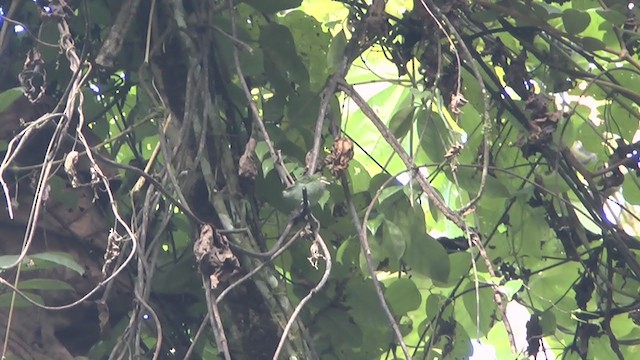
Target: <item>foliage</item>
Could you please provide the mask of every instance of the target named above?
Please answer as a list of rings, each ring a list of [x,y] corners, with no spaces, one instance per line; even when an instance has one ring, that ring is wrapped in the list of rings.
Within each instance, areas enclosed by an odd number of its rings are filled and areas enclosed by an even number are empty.
[[[275,356],[304,359],[469,358],[477,341],[495,348],[497,358],[525,358],[543,351],[558,358],[632,358],[638,347],[640,261],[638,257],[639,156],[640,10],[627,1],[449,1],[427,0],[367,1],[287,0],[115,2],[102,0],[17,2],[0,2],[3,30],[0,35],[0,144],[5,154],[0,170],[8,212],[0,217],[1,316],[5,355],[37,359],[37,339],[19,337],[46,326],[56,332],[44,347],[64,349],[60,358],[207,358],[260,359]],[[527,310],[525,320],[510,314],[515,303]],[[12,33],[15,24],[27,30]]]

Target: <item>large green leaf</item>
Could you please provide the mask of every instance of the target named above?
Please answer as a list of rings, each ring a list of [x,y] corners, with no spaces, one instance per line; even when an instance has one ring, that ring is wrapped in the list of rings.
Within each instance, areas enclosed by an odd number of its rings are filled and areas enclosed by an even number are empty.
[[[493,297],[493,290],[489,287],[480,287],[477,292],[473,283],[469,283],[465,288],[465,294],[462,296],[465,309],[466,309],[474,328],[478,329],[481,334],[486,335],[491,328],[495,319],[497,307]]]
[[[327,55],[327,59],[328,73],[332,73],[335,72],[343,59],[346,46],[347,42],[344,30],[342,30],[332,38]]]
[[[576,35],[586,30],[589,25],[591,18],[588,13],[578,10],[570,8],[563,11],[562,18],[565,29],[568,33],[572,35]]]
[[[449,276],[450,266],[449,258],[446,251],[443,246],[428,234],[424,234],[423,237],[412,239],[404,254],[403,259],[411,269],[419,274],[429,277],[437,281],[446,282]]]
[[[12,292],[6,292],[0,295],[0,308],[5,307],[9,307],[11,304]],[[19,295],[16,295],[15,300],[14,307],[21,308],[35,306]],[[23,291],[22,293],[27,296],[32,300],[40,304],[44,304],[44,300],[41,296],[27,291]]]
[[[408,91],[403,97],[396,107],[396,111],[392,117],[389,123],[389,128],[393,134],[397,138],[402,138],[408,133],[411,128],[413,124],[413,116],[415,112],[415,108],[413,105],[413,96],[410,95]]]
[[[35,260],[41,260],[53,263],[59,265],[63,266],[78,273],[78,274],[83,275],[86,270],[74,260],[73,256],[67,253],[61,252],[42,252],[44,253],[35,254],[28,256]]]
[[[271,80],[275,79],[279,82],[285,82],[280,85],[281,91],[286,91],[287,86],[291,92],[295,89],[293,84],[297,84],[306,88],[309,86],[309,74],[297,52],[295,42],[290,30],[285,26],[275,23],[271,23],[261,28],[259,40],[260,44],[265,56],[265,69],[267,72],[267,77]],[[270,72],[272,71],[278,72],[275,74]]]
[[[67,283],[63,281],[55,279],[32,279],[28,280],[21,281],[18,287],[21,289],[34,290],[73,290],[73,287]]]
[[[310,88],[314,91],[319,91],[325,83],[327,77],[330,64],[328,64],[327,54],[331,37],[328,33],[324,31],[321,24],[313,17],[309,16],[301,11],[290,11],[279,22],[290,29],[294,40],[298,55],[304,63],[309,75]]]
[[[385,220],[383,224],[382,244],[385,249],[387,254],[392,257],[393,261],[396,262],[404,255],[407,245],[407,241],[408,233],[404,231],[399,227],[391,221]]]
[[[322,312],[318,319],[318,326],[323,332],[329,336],[331,343],[331,347],[336,351],[340,352],[342,348],[350,348],[359,347],[362,342],[362,331],[350,318],[348,313],[331,308],[326,311]]]
[[[422,302],[422,297],[414,281],[407,278],[396,278],[386,287],[384,295],[387,301],[396,316],[403,315],[410,311],[417,309]]]
[[[380,304],[374,288],[370,281],[365,282],[363,279],[355,279],[350,282],[345,294],[347,303],[350,305],[350,312],[354,321],[362,331],[364,340],[373,342],[378,341],[388,341],[391,332],[386,318],[380,307]]]
[[[440,116],[430,110],[420,109],[415,114],[417,129],[417,133],[420,138],[420,145],[425,151],[428,157],[434,162],[440,162],[444,160],[444,156],[450,145],[449,136],[449,131]]]
[[[76,262],[70,254],[59,252],[47,252],[43,253],[35,254],[27,256],[23,259],[23,264],[27,264],[22,270],[33,270],[49,268],[51,264],[61,265],[74,271],[81,275],[84,274],[84,269]],[[0,268],[5,268],[15,263],[19,259],[19,255],[2,255],[0,258]]]
[[[22,88],[18,87],[13,88],[3,91],[5,92],[0,93],[0,113],[2,112],[14,103],[19,97],[23,95]]]

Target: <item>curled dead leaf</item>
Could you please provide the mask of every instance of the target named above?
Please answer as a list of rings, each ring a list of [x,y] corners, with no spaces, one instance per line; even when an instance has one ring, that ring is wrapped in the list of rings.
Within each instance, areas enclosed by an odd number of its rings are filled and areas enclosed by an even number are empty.
[[[256,141],[254,138],[250,138],[245,147],[245,150],[239,160],[239,176],[247,178],[254,179],[258,174],[258,168],[255,153]]]
[[[343,137],[337,137],[334,142],[331,153],[325,159],[324,163],[329,169],[334,176],[344,171],[348,168],[350,162],[354,155],[353,143],[350,139]]]
[[[219,284],[229,279],[239,268],[239,262],[235,255],[231,251],[228,240],[223,236],[215,232],[213,226],[209,224],[202,225],[199,237],[195,240],[193,251],[196,261],[203,275],[208,276],[210,280],[211,288],[213,289],[217,288]]]

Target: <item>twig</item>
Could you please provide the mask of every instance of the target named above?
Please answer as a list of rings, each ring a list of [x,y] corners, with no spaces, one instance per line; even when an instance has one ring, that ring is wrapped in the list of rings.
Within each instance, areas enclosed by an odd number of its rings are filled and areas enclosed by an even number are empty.
[[[322,134],[323,126],[327,110],[331,100],[337,89],[339,81],[344,78],[353,61],[361,54],[363,50],[369,47],[372,43],[366,42],[360,45],[362,29],[361,25],[355,32],[345,47],[345,52],[337,69],[327,82],[320,96],[321,101],[314,131],[314,140],[307,172],[311,176],[315,171],[321,148]]]
[[[2,55],[6,46],[7,42],[5,39],[7,39],[7,31],[9,27],[9,22],[5,21],[0,29],[0,55]],[[7,10],[6,17],[2,16],[3,19],[6,19],[12,17],[14,13],[18,10],[18,5],[24,3],[20,1],[12,1],[11,4]]]
[[[315,231],[315,240],[320,246],[324,255],[325,265],[325,270],[323,276],[315,287],[309,291],[309,292],[299,303],[294,310],[285,327],[273,357],[274,360],[278,360],[288,334],[294,322],[304,306],[314,295],[322,289],[328,280],[332,266],[331,255],[323,239]]]
[[[14,20],[6,16],[0,15],[0,18],[9,23],[13,23],[13,24],[21,26],[33,40],[34,40],[39,44],[45,46],[54,48],[58,48],[59,46],[58,44],[50,43],[41,40],[30,31],[26,24],[16,20]],[[0,40],[0,55],[3,51],[2,52],[3,45],[1,41]],[[0,33],[0,38],[4,37]],[[17,3],[19,2],[14,2]],[[14,4],[13,2],[12,5]]]
[[[379,131],[384,139],[386,140],[403,162],[407,168],[413,171],[411,160],[407,153],[395,137],[391,133],[387,126],[385,126],[368,104],[355,90],[352,86],[343,82],[339,82],[339,88],[349,96],[360,108],[363,112],[373,123]],[[468,234],[469,239],[480,239],[476,229],[470,229],[460,214],[453,211],[445,205],[441,198],[438,196],[431,184],[429,184],[423,176],[416,176],[417,181],[423,191],[438,209],[444,214],[446,218]],[[504,324],[510,334],[510,326],[507,319]],[[511,345],[515,346],[512,340]],[[511,335],[510,340],[513,339]]]
[[[413,170],[413,166],[410,158],[402,146],[365,100],[360,96],[354,88],[343,80],[338,83],[338,88],[351,98],[362,111],[372,122],[382,136],[388,143],[403,162],[407,169]],[[416,176],[416,179],[421,188],[438,209],[445,215],[445,217],[456,225],[461,229],[465,229],[465,223],[461,216],[452,211],[449,207],[446,206],[431,184],[429,184],[423,176]]]
[[[205,293],[205,296],[209,309],[208,313],[214,334],[218,351],[223,353],[225,360],[231,360],[231,356],[229,351],[228,344],[218,309],[217,302],[213,297],[211,293],[211,285],[210,280],[205,277],[204,274],[201,274]]]
[[[229,34],[220,28],[214,25],[211,25],[213,29],[220,33],[231,41],[238,46],[242,47],[244,50],[251,54],[254,52],[253,48],[247,44],[236,37]]]
[[[234,249],[237,250],[246,255],[258,258],[273,260],[276,253],[280,254],[280,250],[284,241],[289,234],[297,218],[297,214],[293,213],[295,214],[290,215],[289,219],[282,233],[276,242],[271,249],[265,252],[256,252],[245,248],[233,242],[230,242],[230,246]],[[240,232],[248,233],[248,229]]]
[[[134,19],[141,1],[142,0],[130,0],[132,1],[123,2],[121,6],[118,14],[109,34],[96,58],[95,62],[99,65],[105,67],[114,67],[114,62],[121,50],[125,36]]]
[[[234,42],[233,51],[233,57],[236,70],[238,76],[238,80],[244,93],[251,110],[253,121],[258,127],[267,145],[271,157],[274,162],[275,167],[283,184],[288,187],[294,183],[293,179],[285,167],[281,157],[276,151],[264,124],[260,116],[256,103],[253,99],[241,68],[236,41]],[[229,12],[231,23],[233,37],[237,39],[237,32],[234,7],[233,0],[228,0]]]
[[[373,206],[377,201],[382,192],[390,182],[396,180],[396,177],[391,177],[382,184],[371,201],[365,212],[362,224],[360,222],[348,185],[348,180],[345,174],[341,174],[341,181],[347,204],[349,208],[353,224],[358,232],[358,236],[369,273],[381,307],[386,315],[388,322],[392,329],[397,342],[400,346],[406,359],[411,359],[410,354],[399,327],[385,299],[380,282],[377,277],[372,261],[371,254],[371,249],[367,237],[367,229],[366,225]]]
[[[155,346],[155,350],[153,355],[152,360],[157,360],[159,357],[162,345],[163,338],[162,331],[162,327],[160,323],[159,319],[156,313],[152,307],[147,303],[143,297],[136,293],[135,295],[137,300],[150,312],[154,320],[155,325],[156,329],[157,340]]]
[[[151,53],[151,35],[152,31],[154,14],[155,14],[156,0],[152,0],[149,12],[149,16],[148,21],[146,39],[145,51],[144,64],[140,66],[142,66],[145,64],[149,64],[150,57]]]
[[[195,335],[191,340],[191,344],[188,349],[184,356],[183,360],[189,360],[189,359],[194,351],[197,343],[200,337],[204,332],[204,328],[205,329],[208,322],[208,319],[205,315],[202,322]]]
[[[269,259],[263,262],[254,268],[248,273],[233,283],[228,286],[216,299],[216,303],[220,303],[222,300],[231,290],[250,278],[265,266],[276,258],[283,252],[290,247],[291,244],[300,237],[302,231],[298,231],[287,243],[280,247],[276,249]]]
[[[463,39],[448,18],[441,13],[438,7],[434,4],[432,0],[420,0],[421,4],[434,19],[443,32],[447,35],[447,39],[451,42],[451,40],[433,14],[433,12],[439,15],[447,26],[449,30],[458,40],[458,44],[469,64],[473,74],[480,88],[481,94],[483,101],[483,111],[482,115],[483,131],[482,153],[483,159],[481,178],[478,192],[474,198],[467,204],[462,207],[458,212],[465,213],[470,209],[474,207],[480,199],[485,189],[489,163],[490,154],[489,139],[490,128],[489,101],[489,94],[485,86],[483,77],[480,73],[475,60],[466,45]],[[460,71],[460,59],[457,50],[455,53],[458,67],[458,71]],[[458,88],[458,93],[460,89],[460,73],[458,73]]]

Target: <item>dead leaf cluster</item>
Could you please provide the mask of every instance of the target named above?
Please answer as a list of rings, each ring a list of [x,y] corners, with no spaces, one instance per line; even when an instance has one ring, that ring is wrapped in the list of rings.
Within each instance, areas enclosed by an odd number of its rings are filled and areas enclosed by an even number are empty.
[[[348,168],[350,162],[354,155],[353,143],[350,139],[343,137],[336,138],[332,147],[331,153],[325,158],[324,162],[334,176],[339,174],[344,171]]]

